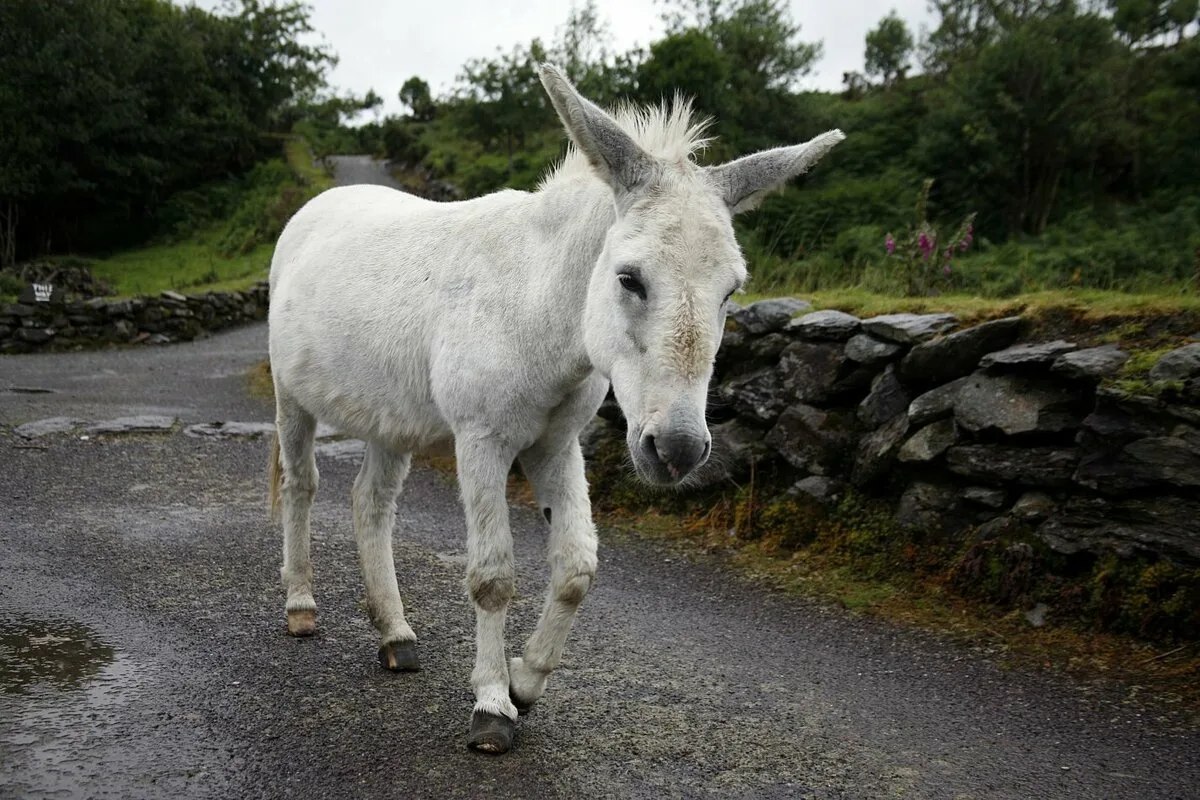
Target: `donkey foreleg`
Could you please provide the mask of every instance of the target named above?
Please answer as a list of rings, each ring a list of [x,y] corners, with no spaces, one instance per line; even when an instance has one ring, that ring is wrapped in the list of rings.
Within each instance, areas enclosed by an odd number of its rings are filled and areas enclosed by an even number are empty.
[[[534,451],[522,455],[522,465],[533,485],[541,508],[550,525],[547,556],[551,569],[551,579],[541,616],[533,633],[526,644],[522,657],[512,659],[510,666],[510,697],[519,709],[527,709],[543,695],[548,676],[560,663],[567,638],[580,604],[590,588],[597,568],[597,539],[592,518],[580,446],[577,439],[571,441],[559,452],[549,455]]]
[[[352,498],[355,531],[371,620],[381,635],[379,658],[383,667],[393,671],[414,671],[419,669],[414,632],[406,621],[395,572],[392,535],[395,520],[396,498],[409,471],[411,456],[406,453],[396,454],[373,441],[367,449],[363,465],[353,487]]]
[[[491,753],[502,753],[510,748],[517,711],[509,697],[509,678],[505,650],[504,633],[507,610],[515,591],[515,571],[506,497],[507,474],[514,456],[492,437],[456,437],[457,466],[468,531],[467,590],[476,610],[476,661],[472,676],[472,684],[476,699],[469,742],[472,748]]]

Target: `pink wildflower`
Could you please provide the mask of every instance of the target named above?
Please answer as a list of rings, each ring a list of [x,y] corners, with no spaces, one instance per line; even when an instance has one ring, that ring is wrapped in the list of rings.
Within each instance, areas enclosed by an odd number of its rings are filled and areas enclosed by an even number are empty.
[[[888,234],[885,239],[885,249],[888,255],[892,255],[896,248],[896,242],[892,235]]]
[[[932,253],[934,248],[934,244],[928,235],[924,231],[919,235],[918,242],[918,246],[922,253],[923,259],[928,260]]]

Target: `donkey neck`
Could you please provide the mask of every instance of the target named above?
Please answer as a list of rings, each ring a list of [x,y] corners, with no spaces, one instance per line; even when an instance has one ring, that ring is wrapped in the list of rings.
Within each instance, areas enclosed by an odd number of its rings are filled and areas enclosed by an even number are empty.
[[[544,277],[544,294],[539,299],[546,308],[553,308],[562,323],[562,330],[568,340],[566,344],[572,361],[588,361],[583,336],[583,322],[590,281],[609,230],[616,220],[616,211],[611,189],[596,177],[580,175],[553,179],[536,192],[535,221],[543,240],[548,259],[536,267]]]

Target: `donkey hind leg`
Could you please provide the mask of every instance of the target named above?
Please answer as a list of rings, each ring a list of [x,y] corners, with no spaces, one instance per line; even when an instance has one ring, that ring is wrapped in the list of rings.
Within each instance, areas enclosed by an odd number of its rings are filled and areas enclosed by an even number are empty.
[[[526,710],[543,695],[548,676],[558,665],[578,608],[591,586],[597,567],[597,542],[579,443],[574,439],[561,451],[550,455],[534,452],[527,453],[521,457],[522,467],[533,484],[540,506],[550,525],[547,554],[551,570],[551,578],[540,619],[526,645],[522,657],[512,659],[510,666],[510,696],[519,710]]]
[[[507,474],[514,454],[507,451],[492,438],[459,435],[456,440],[457,467],[468,531],[467,589],[476,611],[476,661],[472,676],[472,684],[476,699],[468,742],[469,748],[488,753],[504,753],[511,747],[517,712],[508,695],[509,676],[505,652],[504,631],[507,610],[515,589],[515,571],[506,497]]]
[[[282,486],[280,490],[283,536],[283,565],[280,575],[287,595],[285,608],[289,635],[310,637],[316,630],[316,606],[311,587],[312,571],[310,556],[310,510],[318,484],[318,476],[313,449],[316,419],[286,395],[276,386],[277,406],[276,424]]]
[[[395,571],[392,538],[396,508],[396,498],[409,471],[411,458],[409,453],[394,453],[378,443],[373,442],[368,445],[363,465],[355,481],[352,493],[353,516],[361,568],[366,588],[370,618],[382,637],[378,654],[382,667],[394,671],[419,671],[415,634],[405,618]]]

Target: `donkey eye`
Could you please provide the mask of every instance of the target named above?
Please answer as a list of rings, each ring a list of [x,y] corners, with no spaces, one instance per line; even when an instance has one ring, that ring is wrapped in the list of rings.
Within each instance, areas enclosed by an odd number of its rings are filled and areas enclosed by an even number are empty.
[[[646,291],[644,285],[635,277],[629,273],[619,273],[618,278],[621,285],[625,290],[634,294],[644,300],[646,297]]]

